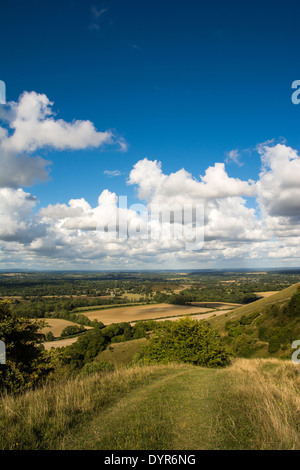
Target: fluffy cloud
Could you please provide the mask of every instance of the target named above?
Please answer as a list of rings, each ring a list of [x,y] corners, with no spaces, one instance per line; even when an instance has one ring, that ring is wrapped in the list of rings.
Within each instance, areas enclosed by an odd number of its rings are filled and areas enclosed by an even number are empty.
[[[0,141],[0,188],[7,187],[16,188],[26,186],[31,186],[37,182],[46,181],[48,178],[48,173],[47,168],[51,163],[51,162],[38,156],[32,157],[24,154],[20,155],[13,152],[4,150],[1,145],[1,138]]]
[[[300,157],[297,151],[283,144],[278,144],[271,147],[266,145],[259,147],[262,163],[262,171],[257,185],[258,191],[258,200],[264,214],[271,216],[288,218],[292,222],[298,223],[300,219]]]
[[[35,237],[24,245],[24,252],[29,259],[35,256],[42,260],[52,258],[60,262],[87,262],[91,264],[101,261],[112,264],[118,262],[126,266],[128,262],[135,263],[165,263],[175,258],[187,262],[199,260],[217,259],[219,255],[225,258],[245,254],[245,242],[260,239],[263,235],[261,226],[257,225],[254,210],[246,207],[244,199],[240,196],[224,196],[227,190],[223,187],[218,194],[213,175],[226,181],[229,177],[223,172],[207,171],[202,183],[192,180],[191,176],[183,170],[171,175],[162,175],[161,165],[156,162],[142,161],[136,164],[134,170],[144,168],[145,164],[152,168],[155,176],[159,175],[168,185],[169,191],[161,195],[157,189],[153,192],[153,181],[151,171],[148,171],[149,192],[146,188],[146,183],[140,175],[138,191],[141,187],[144,195],[148,197],[147,206],[137,205],[128,208],[118,206],[118,198],[116,194],[104,189],[100,195],[96,207],[92,207],[85,199],[71,199],[68,204],[50,205],[39,210],[38,216],[41,227],[44,227],[44,233]],[[173,191],[173,176],[176,180],[177,187],[184,188],[192,181],[198,185],[192,200],[187,192],[182,191],[180,200],[187,204],[197,202],[199,191],[203,195],[203,185],[208,197],[205,206],[205,246],[203,251],[203,224],[197,233],[192,224],[183,224],[182,219],[177,219],[175,214],[171,225],[167,217],[163,224],[158,214],[148,219],[153,201],[163,201],[161,208],[169,208],[168,204],[172,202],[171,209],[175,207],[171,198]],[[187,251],[187,242],[191,242],[196,234],[196,243],[192,245],[193,254]],[[241,190],[248,191],[248,184],[237,180]],[[234,194],[238,190],[234,188],[230,192]],[[220,196],[212,199],[212,194]],[[128,229],[129,237],[124,236]],[[23,214],[27,211],[23,206]],[[25,198],[23,194],[23,205]]]
[[[39,218],[32,216],[32,212],[38,200],[30,194],[25,192],[21,189],[16,190],[11,188],[0,188],[0,217],[1,221],[0,232],[0,240],[5,241],[13,241],[23,244],[27,244],[38,237],[42,237],[47,233],[44,225]]]
[[[43,148],[50,148],[58,150],[70,149],[77,150],[92,147],[101,147],[106,144],[115,145],[122,151],[126,150],[126,142],[122,139],[117,139],[111,131],[100,132],[96,130],[92,122],[88,121],[76,120],[69,123],[61,119],[55,119],[54,113],[52,109],[53,104],[46,95],[33,92],[24,92],[17,103],[10,103],[6,112],[2,112],[0,117],[6,126],[0,127],[0,186],[12,187],[29,186],[38,181],[47,179],[47,166],[51,163],[37,155],[32,156],[33,153]]]
[[[219,266],[229,261],[233,263],[256,262],[260,264],[269,260],[300,260],[299,228],[300,216],[300,157],[297,151],[283,144],[264,144],[257,147],[261,158],[261,171],[256,181],[233,178],[227,173],[224,163],[217,162],[196,178],[183,168],[173,173],[164,174],[161,162],[144,159],[137,162],[131,170],[127,183],[136,187],[138,198],[145,203],[126,208],[116,194],[105,188],[101,193],[94,208],[84,198],[72,199],[66,204],[54,204],[42,208],[36,213],[37,198],[20,188],[47,178],[47,168],[50,163],[36,154],[38,150],[49,147],[57,150],[99,147],[108,144],[118,144],[120,150],[126,149],[126,143],[116,138],[110,131],[98,132],[90,121],[74,121],[70,123],[55,118],[48,96],[32,93],[23,93],[18,102],[1,111],[1,121],[6,124],[0,128],[0,215],[1,219],[0,236],[0,259],[3,264],[15,263],[23,259],[27,266],[41,264],[43,268],[57,262],[59,266],[108,267],[171,266],[177,263],[198,267],[202,263],[206,266]],[[204,207],[202,230],[204,237],[204,246],[200,235],[191,251],[187,250],[187,243],[195,234],[195,220],[183,223],[182,215],[184,205],[191,205],[193,217],[197,212],[196,206]],[[229,157],[238,161],[239,151],[234,151]],[[119,171],[107,172],[108,177],[119,175]],[[167,209],[167,219],[163,221],[162,208]],[[157,213],[150,212],[157,204],[160,208]],[[251,198],[256,204],[248,205],[247,198]]]
[[[243,181],[237,178],[230,178],[226,173],[224,163],[215,163],[215,165],[207,169],[204,176],[200,176],[201,181],[196,180],[190,173],[183,169],[169,175],[162,174],[161,163],[156,161],[150,161],[146,158],[136,163],[129,176],[128,184],[133,184],[138,186],[138,195],[140,199],[153,203],[165,203],[176,202],[182,204],[185,202],[198,202],[210,199],[223,198],[237,196],[254,196],[256,192],[255,181]]]
[[[299,212],[296,208],[300,198],[294,199],[294,191],[298,191],[297,181],[299,158],[297,152],[283,145],[279,146],[259,146],[262,164],[262,169],[257,182],[232,178],[227,174],[224,164],[220,163],[210,166],[198,180],[183,169],[171,174],[163,174],[161,162],[144,159],[136,163],[129,175],[128,184],[136,186],[139,198],[143,200],[148,210],[156,204],[172,208],[176,205],[204,203],[205,210],[204,245],[193,251],[186,250],[186,238],[175,238],[172,233],[183,224],[175,216],[170,230],[162,230],[161,219],[153,217],[150,222],[134,207],[125,212],[118,207],[118,197],[105,189],[99,197],[97,207],[92,208],[85,200],[71,200],[68,205],[49,206],[41,210],[40,215],[44,223],[55,226],[54,232],[59,233],[64,245],[76,259],[105,260],[111,264],[118,262],[127,267],[128,262],[146,264],[181,262],[196,266],[200,263],[221,263],[227,260],[240,263],[276,259],[296,260],[300,258],[299,239],[299,228],[296,222]],[[132,229],[129,239],[120,239],[111,237],[100,239],[96,229],[100,219],[112,226],[119,219],[125,220]],[[260,208],[259,213],[254,207],[248,207],[245,197],[257,198]],[[188,229],[184,233],[187,239],[191,233]],[[152,236],[146,237],[149,229]]]

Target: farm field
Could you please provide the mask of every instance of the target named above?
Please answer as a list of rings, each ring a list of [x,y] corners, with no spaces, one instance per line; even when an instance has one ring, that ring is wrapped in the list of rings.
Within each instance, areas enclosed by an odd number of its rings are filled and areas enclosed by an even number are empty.
[[[52,341],[43,343],[45,350],[49,350],[52,348],[59,348],[71,345],[77,341],[78,337],[71,337],[73,338],[68,338],[61,340]]]
[[[77,326],[78,324],[67,320],[61,319],[45,318],[45,321],[48,326],[43,328],[41,331],[42,334],[46,334],[51,331],[53,333],[54,337],[59,337],[64,329],[65,328],[69,326]],[[86,326],[87,329],[92,328]]]
[[[128,299],[132,301],[140,301],[138,300],[142,297],[141,294],[131,293],[127,292],[129,293],[124,293],[122,296],[122,298],[124,298]]]
[[[174,321],[180,319],[184,315],[192,315],[193,319],[201,320],[226,314],[226,313],[231,312],[232,309],[218,310],[204,309],[202,310],[207,310],[206,312],[197,314],[183,312],[178,316],[172,316],[160,317],[156,319],[154,318],[155,321],[160,321],[167,320]],[[45,349],[48,350],[52,348],[58,348],[62,347],[67,346],[76,342],[78,337],[73,337],[68,339],[46,342],[44,344]],[[117,343],[113,348],[119,348],[126,343],[120,343],[120,347]],[[126,320],[119,320],[115,319],[112,323],[119,323]],[[101,360],[107,360],[106,355],[106,351],[103,353],[105,357]],[[109,309],[110,313],[115,310],[117,309]],[[75,323],[70,322],[65,322],[73,325]],[[91,327],[85,326],[85,328],[90,329]],[[135,322],[131,320],[132,326]],[[134,344],[134,341],[128,342]],[[113,362],[112,358],[108,359]],[[197,312],[200,311],[198,307]],[[97,313],[101,313],[98,310]],[[187,307],[185,306],[179,306],[182,307]],[[49,327],[47,330],[50,331]],[[140,340],[134,340],[137,341],[142,341]],[[92,318],[95,319],[95,317]]]
[[[131,322],[141,320],[146,320],[171,317],[178,315],[201,313],[205,313],[212,310],[212,308],[205,308],[197,306],[164,304],[146,305],[127,307],[118,307],[116,308],[82,312],[81,313],[91,320],[97,320],[102,322],[106,325],[113,323],[126,322]]]
[[[231,311],[231,309],[226,309],[228,310],[224,310],[210,311],[206,313],[200,314],[192,314],[192,318],[195,319],[199,320],[203,320],[208,318],[220,316],[225,314]],[[172,321],[174,321],[179,319],[183,317],[179,316],[173,316],[175,317],[164,318]]]

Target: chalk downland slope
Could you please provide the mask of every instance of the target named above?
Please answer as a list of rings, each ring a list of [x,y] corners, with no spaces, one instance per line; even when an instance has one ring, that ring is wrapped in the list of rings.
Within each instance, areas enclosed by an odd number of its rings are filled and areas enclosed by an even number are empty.
[[[289,301],[291,297],[295,294],[300,286],[300,282],[286,288],[276,293],[232,310],[223,315],[219,315],[218,317],[212,317],[209,321],[214,327],[220,331],[224,331],[225,327],[225,323],[229,320],[235,320],[240,319],[243,315],[247,316],[252,314],[256,312],[260,313],[264,311],[272,305],[280,305],[285,303]]]
[[[230,353],[239,357],[250,358],[276,357],[282,359],[290,359],[294,351],[292,348],[292,343],[300,338],[300,317],[299,313],[300,304],[300,296],[299,292],[300,282],[279,292],[239,308],[233,310],[217,317],[213,317],[208,319],[211,324],[221,335],[224,341],[230,349]]]

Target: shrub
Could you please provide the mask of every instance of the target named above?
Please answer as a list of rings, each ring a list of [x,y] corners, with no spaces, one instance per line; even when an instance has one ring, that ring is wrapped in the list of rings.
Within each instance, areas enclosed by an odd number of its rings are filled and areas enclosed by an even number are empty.
[[[45,335],[45,340],[49,342],[50,341],[54,341],[55,338],[53,333],[52,331],[48,331]]]
[[[144,363],[158,363],[181,362],[189,363],[202,366],[213,367],[226,366],[229,362],[229,355],[218,334],[211,326],[208,322],[195,320],[187,317],[176,321],[170,321],[162,322],[161,327],[156,329],[154,336],[149,340],[149,344],[145,348],[142,359]]]
[[[276,353],[280,348],[280,344],[279,340],[277,336],[272,336],[269,341],[268,352],[272,354],[272,353]]]
[[[103,372],[103,373],[107,372],[111,372],[114,370],[114,366],[112,363],[103,361],[98,361],[100,362],[89,362],[84,365],[80,371],[79,376],[85,376],[90,375],[95,373],[99,373]]]
[[[234,345],[235,354],[239,357],[248,358],[256,351],[257,347],[257,343],[256,339],[248,335],[244,334],[242,334],[236,338]]]

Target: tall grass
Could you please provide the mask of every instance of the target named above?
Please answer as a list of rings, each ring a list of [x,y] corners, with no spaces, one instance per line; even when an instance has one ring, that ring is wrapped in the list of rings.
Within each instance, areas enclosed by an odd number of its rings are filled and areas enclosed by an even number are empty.
[[[37,390],[27,392],[19,396],[1,395],[0,400],[0,449],[55,449],[60,438],[82,419],[86,415],[97,412],[137,386],[143,385],[156,378],[166,374],[167,368],[162,368],[158,366],[145,367],[147,368],[138,367],[119,369],[111,373],[101,374],[97,373],[87,377],[71,379],[59,384],[49,384]]]
[[[269,449],[279,450],[300,449],[300,367],[295,365],[291,362],[274,359],[238,359],[228,370],[231,383],[230,392],[230,399],[236,403],[235,411],[228,408],[228,403],[224,402],[219,417],[219,425],[230,436],[231,448],[234,442],[235,448],[247,448],[264,450]]]
[[[163,441],[159,435],[165,431],[166,422],[170,428],[167,438],[170,446],[182,445],[184,449],[190,448],[233,449],[295,449],[300,450],[300,367],[291,362],[274,359],[236,359],[231,366],[221,370],[210,370],[187,365],[178,365],[119,368],[113,372],[79,377],[49,384],[39,389],[16,396],[1,395],[0,400],[0,449],[59,449],[66,436],[78,438],[76,430],[81,428],[89,436],[91,422],[97,418],[101,424],[104,418],[111,427],[103,442],[109,449],[114,447],[116,439],[120,437],[119,447],[123,441],[134,448],[149,448],[153,446],[154,432],[158,435],[156,446]],[[139,436],[135,442],[135,431],[145,434],[142,441]],[[203,432],[212,425],[211,437]],[[80,442],[85,447],[84,437]]]

